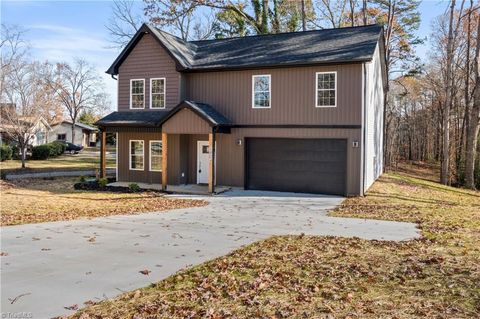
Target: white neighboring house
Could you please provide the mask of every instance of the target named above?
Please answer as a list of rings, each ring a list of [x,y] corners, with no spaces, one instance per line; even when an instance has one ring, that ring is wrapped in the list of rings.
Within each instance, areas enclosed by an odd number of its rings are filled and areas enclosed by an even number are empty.
[[[80,145],[86,147],[95,146],[96,142],[98,129],[92,126],[87,125],[82,123],[75,123],[75,139],[73,144]],[[49,133],[49,140],[51,141],[62,140],[60,141],[72,142],[72,122],[65,120],[52,125],[52,129]]]
[[[49,133],[52,131],[52,127],[48,123],[43,117],[36,119],[37,122],[33,125],[30,133],[31,137],[30,138],[29,145],[34,146],[45,144],[52,141],[49,137]],[[13,130],[11,125],[7,123],[0,123],[0,145],[5,142],[10,143],[8,142],[12,140],[9,136],[9,132]],[[30,117],[21,117],[20,119],[26,122],[33,123],[34,120]]]

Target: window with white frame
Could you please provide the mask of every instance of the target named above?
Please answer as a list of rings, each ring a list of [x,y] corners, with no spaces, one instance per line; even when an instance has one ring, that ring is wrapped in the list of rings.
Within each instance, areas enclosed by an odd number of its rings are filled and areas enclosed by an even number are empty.
[[[130,140],[130,169],[133,170],[143,170],[144,168],[144,141],[142,140]]]
[[[337,75],[336,72],[317,72],[316,75],[316,107],[336,107],[336,79]]]
[[[271,108],[271,75],[254,75],[252,78],[252,108]]]
[[[157,140],[153,140],[148,144],[150,144],[149,150],[150,158],[149,156],[150,166],[150,171],[162,171],[162,142]]]
[[[166,96],[165,89],[165,78],[155,78],[150,80],[150,108],[165,108],[165,94]]]
[[[144,89],[145,84],[145,80],[143,79],[132,79],[130,82],[130,108],[133,109],[143,109],[144,107],[144,102],[145,98],[144,95],[145,87]]]

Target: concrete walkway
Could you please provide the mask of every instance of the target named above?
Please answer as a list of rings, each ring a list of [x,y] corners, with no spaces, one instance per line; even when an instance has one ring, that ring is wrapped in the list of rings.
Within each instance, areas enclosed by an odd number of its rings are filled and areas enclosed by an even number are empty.
[[[97,219],[3,227],[1,235],[2,243],[1,251],[9,255],[1,257],[1,308],[3,313],[31,312],[34,318],[45,318],[72,313],[64,307],[83,307],[84,301],[111,298],[123,292],[138,288],[163,279],[181,269],[225,254],[244,245],[275,235],[295,234],[353,236],[369,239],[406,240],[418,237],[419,232],[415,224],[358,219],[336,218],[326,216],[326,212],[340,203],[343,198],[330,196],[319,196],[269,192],[231,191],[214,197],[204,197],[212,203],[205,207],[176,210],[168,212],[143,214],[134,216],[116,216]],[[152,272],[147,276],[138,272],[146,269]]]

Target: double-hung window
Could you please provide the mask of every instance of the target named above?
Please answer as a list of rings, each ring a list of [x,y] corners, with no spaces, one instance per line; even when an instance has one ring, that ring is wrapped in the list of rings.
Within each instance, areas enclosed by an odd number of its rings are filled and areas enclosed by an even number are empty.
[[[316,72],[316,107],[336,107],[337,93],[336,95],[337,81],[337,76],[336,72]]]
[[[254,75],[252,78],[252,108],[271,108],[271,75]]]
[[[144,170],[144,141],[142,140],[130,140],[129,146],[130,150],[129,154],[130,158],[130,170]]]
[[[157,140],[151,140],[149,144],[150,154],[149,160],[150,164],[150,168],[149,166],[150,171],[162,171],[162,142]]]
[[[145,80],[143,79],[131,79],[130,82],[130,108],[133,109],[143,109],[145,106],[145,93],[144,95],[145,89]]]
[[[165,78],[154,78],[150,79],[150,108],[165,108],[165,100],[166,96],[165,89]]]

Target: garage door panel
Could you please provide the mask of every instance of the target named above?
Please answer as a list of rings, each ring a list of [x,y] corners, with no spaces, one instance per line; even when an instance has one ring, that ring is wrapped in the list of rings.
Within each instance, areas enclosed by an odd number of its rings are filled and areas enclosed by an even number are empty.
[[[268,138],[252,138],[247,140],[246,146],[247,150],[247,177],[246,187],[251,189],[335,194],[345,194],[346,150],[346,140],[332,139],[300,139]]]

